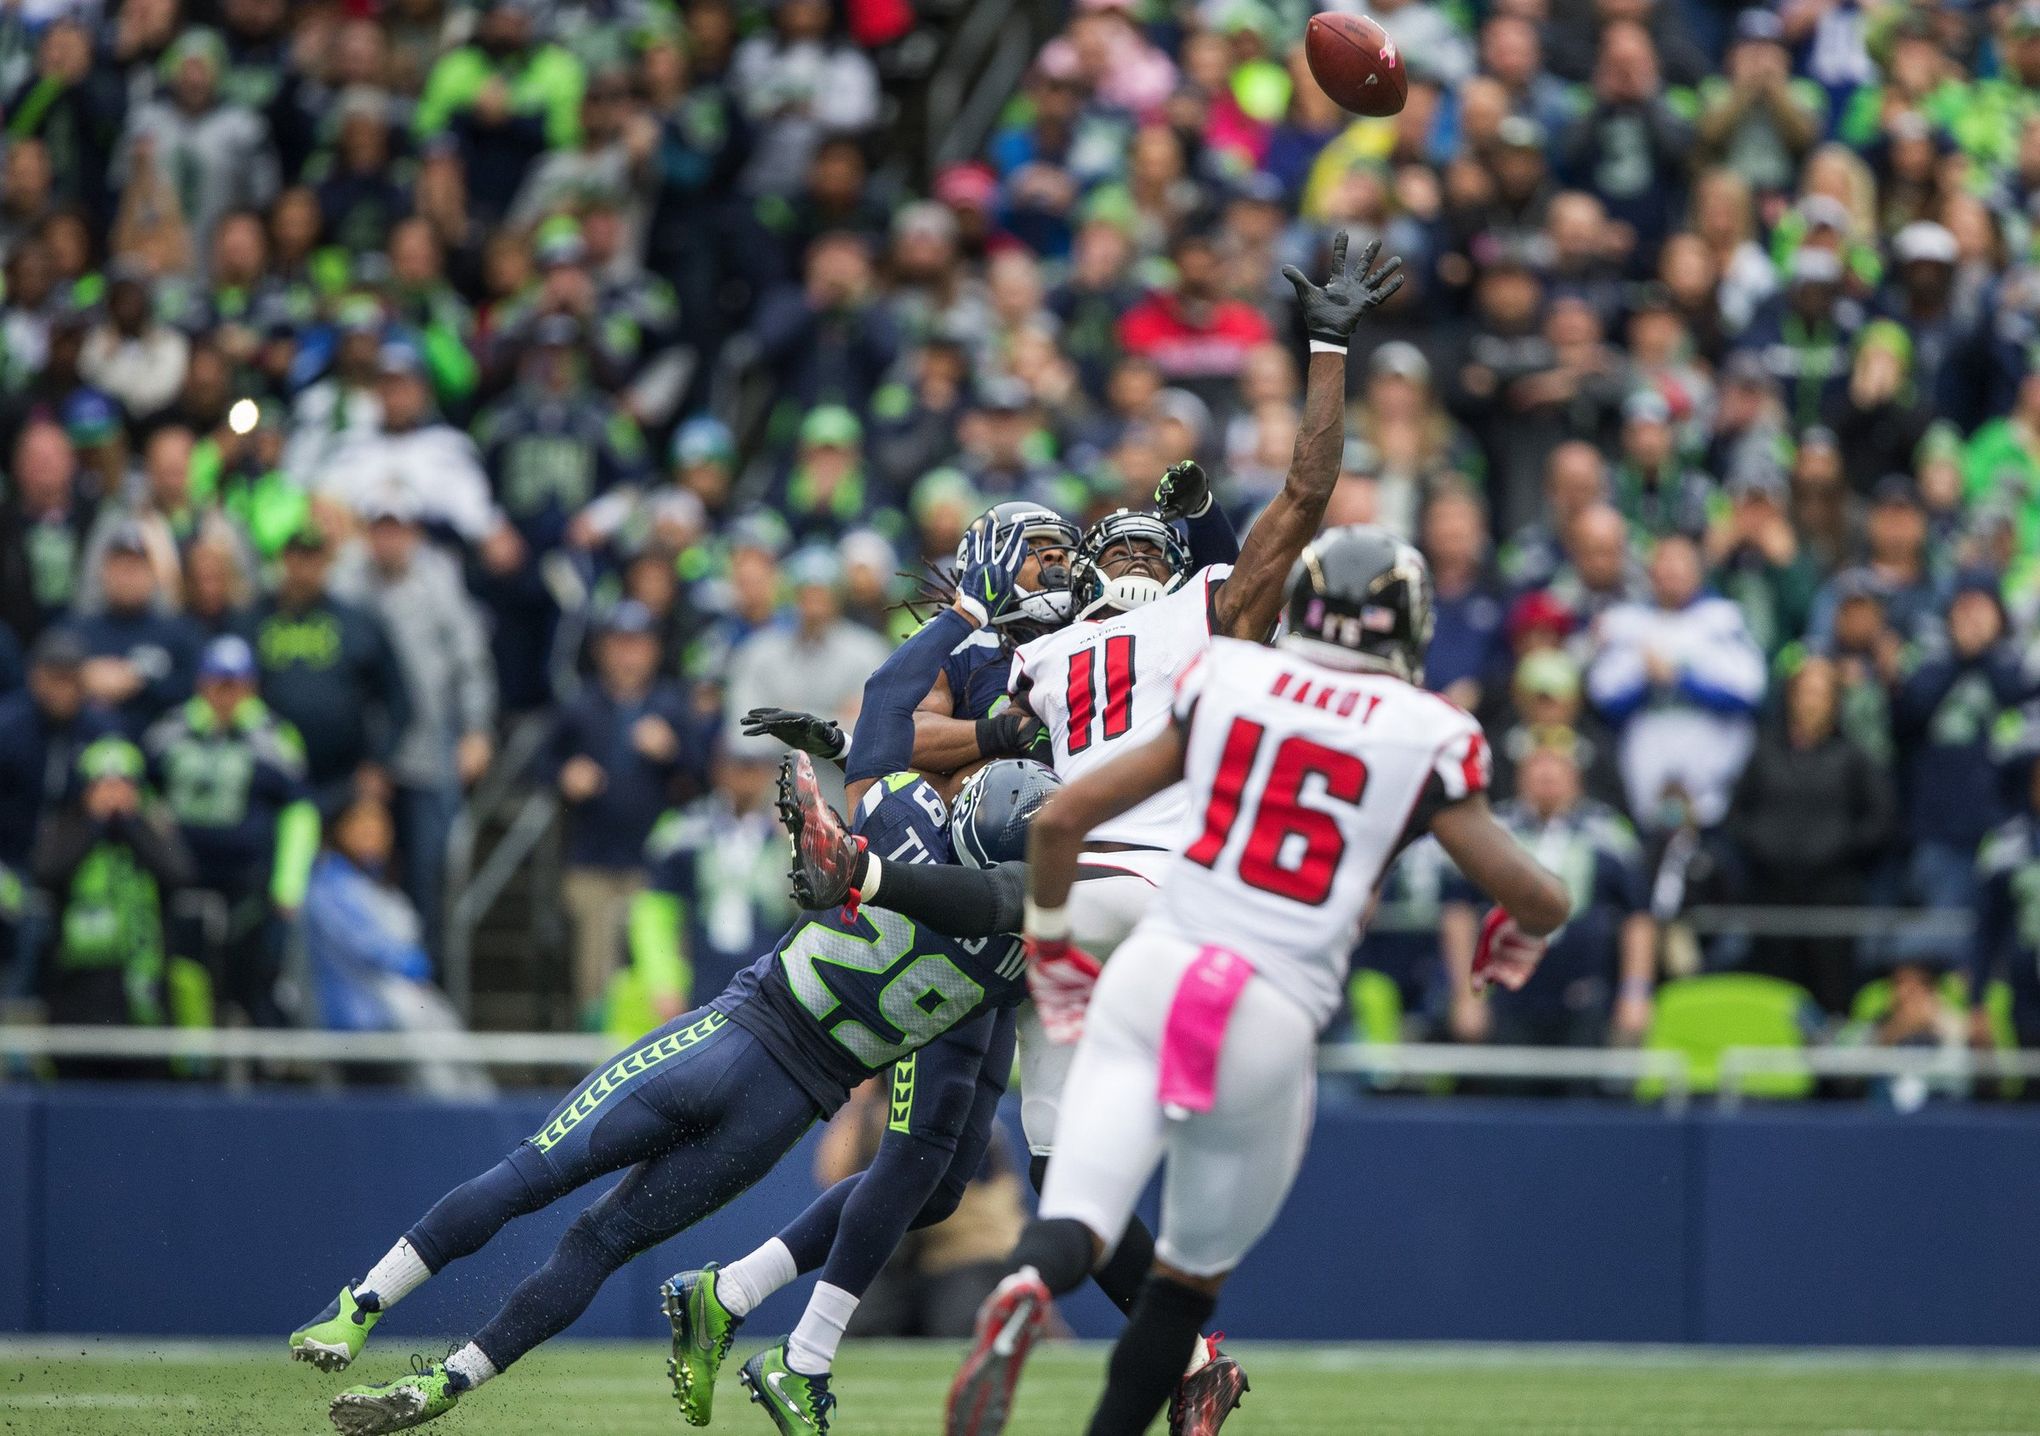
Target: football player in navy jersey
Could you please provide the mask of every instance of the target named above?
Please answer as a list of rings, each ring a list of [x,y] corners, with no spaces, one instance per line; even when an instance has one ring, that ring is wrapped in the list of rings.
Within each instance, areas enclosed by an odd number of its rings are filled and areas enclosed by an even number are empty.
[[[407,1378],[340,1392],[329,1409],[336,1428],[353,1436],[402,1430],[429,1421],[580,1316],[608,1276],[633,1256],[685,1229],[757,1182],[818,1118],[834,1114],[852,1088],[954,1030],[977,1027],[988,1045],[996,1033],[981,1021],[1026,995],[1018,942],[1021,870],[954,866],[949,807],[929,783],[896,768],[854,773],[855,845],[857,880],[864,898],[885,903],[805,911],[774,947],[705,1007],[673,1019],[582,1081],[536,1132],[496,1166],[447,1194],[357,1282],[289,1340],[292,1356],[332,1371],[350,1364],[388,1308],[448,1264],[477,1250],[505,1225],[612,1171],[630,1169],[568,1229],[546,1264],[522,1283],[490,1321],[442,1363],[417,1360]],[[916,662],[956,623],[984,623],[1014,603],[1024,543],[1017,535],[1002,544],[979,543],[962,575],[952,621],[940,617],[920,651],[909,645],[887,662]],[[873,761],[912,747],[911,704],[868,707],[857,734]],[[782,778],[782,811],[808,820],[824,810],[805,758]],[[803,1429],[823,1430],[832,1398],[825,1379],[803,1385]]]

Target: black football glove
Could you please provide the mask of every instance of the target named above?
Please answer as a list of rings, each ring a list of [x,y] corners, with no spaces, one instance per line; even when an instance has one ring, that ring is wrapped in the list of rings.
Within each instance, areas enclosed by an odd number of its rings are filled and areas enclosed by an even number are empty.
[[[1346,349],[1362,316],[1385,301],[1403,286],[1402,259],[1394,256],[1377,270],[1372,269],[1381,244],[1378,239],[1369,242],[1356,268],[1347,265],[1347,234],[1343,230],[1332,239],[1331,274],[1322,287],[1312,284],[1296,266],[1284,266],[1283,274],[1294,286],[1302,309],[1307,335],[1312,340]]]
[[[1184,460],[1170,467],[1163,476],[1154,494],[1154,499],[1162,517],[1166,519],[1188,519],[1202,517],[1212,506],[1211,482],[1199,463],[1193,460]]]
[[[766,736],[776,739],[791,748],[831,761],[839,759],[847,750],[848,742],[839,724],[811,713],[774,707],[763,707],[749,710],[741,719],[741,731],[748,737]]]
[[[1033,715],[1013,709],[1009,709],[994,716],[978,720],[974,726],[981,756],[988,759],[1027,756],[1039,737],[1046,729]]]
[[[995,521],[987,514],[973,523],[958,545],[955,604],[979,627],[1001,619],[1019,600],[1018,574],[1029,552],[1023,527],[1016,525],[1001,539]]]

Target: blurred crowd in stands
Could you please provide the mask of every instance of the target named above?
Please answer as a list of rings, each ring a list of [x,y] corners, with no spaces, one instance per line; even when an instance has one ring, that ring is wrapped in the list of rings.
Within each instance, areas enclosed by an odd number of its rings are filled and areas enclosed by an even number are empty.
[[[2040,654],[2040,1],[1373,0],[1411,74],[1402,115],[1356,120],[1326,101],[1303,65],[1294,0],[1094,0],[1022,10],[1047,37],[975,158],[928,172],[899,126],[954,10],[874,0],[18,0],[0,10],[0,835],[9,989],[54,1021],[386,1027],[434,1021],[449,834],[477,782],[535,782],[563,802],[569,951],[554,979],[579,1018],[633,1026],[706,998],[790,916],[770,798],[776,748],[736,734],[728,716],[765,703],[849,716],[867,675],[913,620],[899,605],[988,502],[1024,495],[1082,519],[1147,500],[1167,464],[1201,458],[1242,529],[1282,480],[1296,432],[1301,339],[1283,264],[1321,272],[1332,232],[1382,239],[1411,275],[1351,354],[1347,447],[1328,522],[1377,521],[1422,544],[1439,584],[1429,682],[1487,722],[1509,821],[1574,887],[1579,913],[1528,990],[1493,1000],[1447,991],[1441,954],[1470,945],[1478,916],[1433,844],[1414,847],[1392,877],[1354,989],[1356,1031],[1554,1044],[1644,1041],[1665,979],[1724,970],[1784,981],[1794,1019],[1893,1044],[2040,1043]],[[1735,933],[1687,917],[1722,905],[1933,910],[1936,921]],[[546,729],[506,774],[507,734]]]

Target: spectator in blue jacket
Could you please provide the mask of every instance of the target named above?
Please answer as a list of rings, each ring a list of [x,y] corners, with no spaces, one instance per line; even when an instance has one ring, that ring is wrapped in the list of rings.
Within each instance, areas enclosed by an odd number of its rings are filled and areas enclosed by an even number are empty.
[[[200,643],[197,629],[185,617],[161,609],[159,580],[141,530],[128,524],[110,537],[100,573],[106,606],[103,612],[78,619],[75,629],[87,655],[81,673],[87,700],[111,710],[125,735],[137,739],[157,718],[190,696]]]
[[[330,816],[358,795],[388,801],[393,789],[389,763],[411,720],[412,707],[403,673],[381,621],[369,610],[333,599],[328,592],[331,555],[328,540],[316,521],[307,521],[285,543],[277,592],[256,607],[248,628],[259,666],[262,696],[271,710],[294,726],[303,742],[308,777],[321,810]]]
[[[1903,802],[1902,835],[1909,840],[1908,887],[1912,899],[1928,907],[1968,909],[1974,901],[1977,845],[2004,812],[1990,743],[2000,716],[2021,701],[2031,686],[2022,673],[2017,652],[2005,638],[2006,626],[1996,575],[1971,572],[1962,575],[1946,610],[1946,649],[1920,663],[1895,689],[1892,706],[1893,732],[1898,741]]]
[[[658,677],[660,654],[651,613],[633,599],[613,607],[595,644],[595,679],[560,712],[550,748],[557,788],[569,806],[568,851],[563,897],[575,929],[573,991],[579,1013],[592,1020],[621,956],[629,907],[644,882],[644,846],[680,777],[699,778],[702,761],[699,737],[682,691]]]

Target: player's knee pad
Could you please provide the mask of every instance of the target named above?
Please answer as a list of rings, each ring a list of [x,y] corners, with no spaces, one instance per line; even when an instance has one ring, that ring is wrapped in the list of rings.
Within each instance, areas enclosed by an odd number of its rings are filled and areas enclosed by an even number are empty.
[[[952,1166],[927,1200],[911,1225],[911,1230],[918,1230],[938,1224],[953,1215],[960,1205],[972,1174],[959,1172]]]
[[[657,1243],[658,1234],[647,1229],[608,1195],[577,1217],[562,1239],[562,1246],[571,1241],[581,1247],[586,1254],[612,1272],[620,1268],[640,1252]]]

